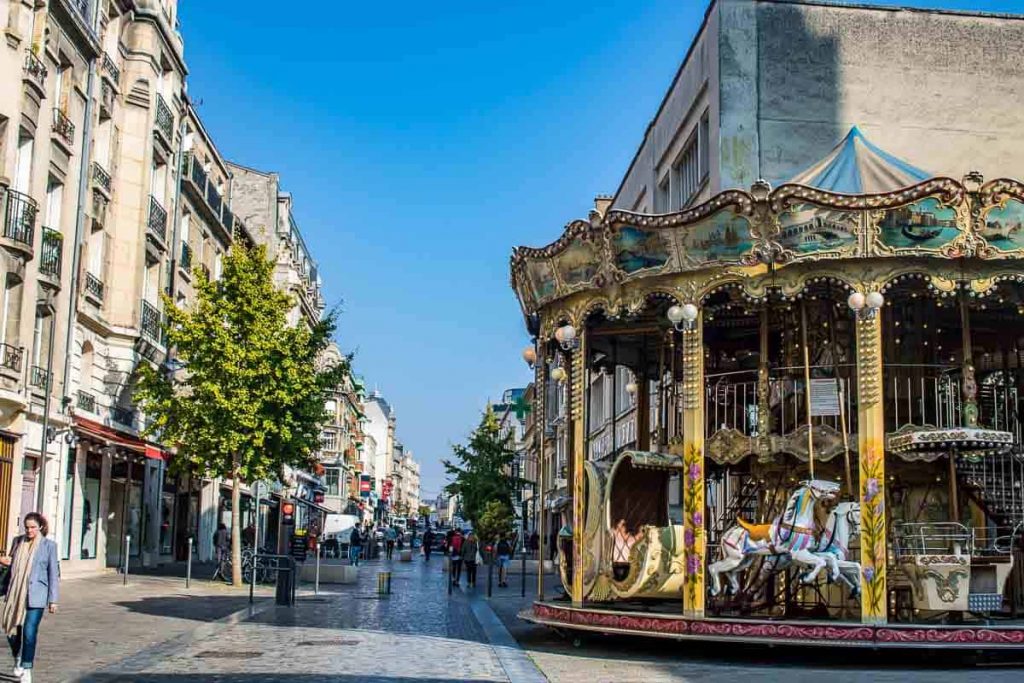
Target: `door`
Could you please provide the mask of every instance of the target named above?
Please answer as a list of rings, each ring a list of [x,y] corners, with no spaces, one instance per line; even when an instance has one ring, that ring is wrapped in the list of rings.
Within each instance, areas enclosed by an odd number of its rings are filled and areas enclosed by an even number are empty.
[[[120,567],[123,561],[124,527],[123,523],[125,512],[125,481],[110,481],[110,491],[108,524],[106,526],[106,565],[112,567]]]
[[[21,505],[18,520],[19,534],[24,519],[26,515],[34,511],[36,507],[36,484],[37,472],[35,468],[35,458],[25,458],[25,468],[22,472],[22,484]]]

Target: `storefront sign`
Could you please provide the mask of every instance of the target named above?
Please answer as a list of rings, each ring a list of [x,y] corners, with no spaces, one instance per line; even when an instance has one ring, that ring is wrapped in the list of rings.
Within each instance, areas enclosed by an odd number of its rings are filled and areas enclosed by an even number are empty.
[[[362,474],[364,475],[360,475],[360,495],[365,498],[370,496],[372,489],[372,478],[368,475]]]

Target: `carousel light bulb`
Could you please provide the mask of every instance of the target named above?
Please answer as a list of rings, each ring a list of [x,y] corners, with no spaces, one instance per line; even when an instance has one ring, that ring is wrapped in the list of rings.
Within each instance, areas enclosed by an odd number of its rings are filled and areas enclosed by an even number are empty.
[[[628,394],[632,396],[636,394],[638,389],[637,384],[633,381],[631,381],[626,384],[625,389]]]
[[[555,367],[551,372],[551,378],[559,382],[563,382],[566,380],[567,374],[564,368],[560,367]]]
[[[678,305],[672,305],[667,312],[667,317],[673,325],[679,325],[683,320],[684,316],[683,311],[683,307]]]
[[[873,291],[866,296],[865,300],[868,307],[872,309],[879,309],[884,305],[885,299],[881,292]]]
[[[856,312],[858,312],[863,309],[866,303],[866,299],[865,295],[859,292],[854,292],[849,296],[847,301],[849,308]]]
[[[570,344],[576,339],[576,330],[571,324],[567,324],[555,330],[555,338],[561,345]]]
[[[682,306],[682,313],[683,319],[689,322],[693,322],[697,319],[699,312],[697,306],[691,303],[689,303]]]
[[[537,357],[536,349],[532,346],[528,346],[523,350],[522,355],[523,359],[528,365],[532,367],[536,363]]]

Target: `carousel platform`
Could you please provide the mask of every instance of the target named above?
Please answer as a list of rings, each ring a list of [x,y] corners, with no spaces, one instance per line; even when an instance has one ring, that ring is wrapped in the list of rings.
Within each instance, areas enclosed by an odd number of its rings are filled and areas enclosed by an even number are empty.
[[[738,642],[768,645],[922,649],[937,648],[959,648],[976,651],[1018,651],[1024,654],[1024,621],[996,624],[927,625],[917,624],[895,624],[872,626],[855,623],[714,618],[695,620],[672,614],[597,607],[574,608],[563,602],[535,602],[531,607],[519,613],[521,619],[558,630],[607,633],[633,636],[709,642]]]

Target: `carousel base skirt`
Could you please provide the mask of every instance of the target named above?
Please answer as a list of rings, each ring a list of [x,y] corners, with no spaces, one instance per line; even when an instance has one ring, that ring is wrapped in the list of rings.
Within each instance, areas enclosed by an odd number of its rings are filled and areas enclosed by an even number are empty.
[[[678,615],[611,609],[606,606],[575,608],[564,603],[535,602],[532,607],[519,613],[519,617],[526,621],[560,630],[596,632],[635,636],[687,640],[753,643],[775,645],[881,648],[962,648],[974,650],[1018,650],[1024,653],[1024,621],[992,625],[972,624],[948,625],[894,624],[875,626],[852,623],[817,621],[790,621],[722,618],[688,619]]]

